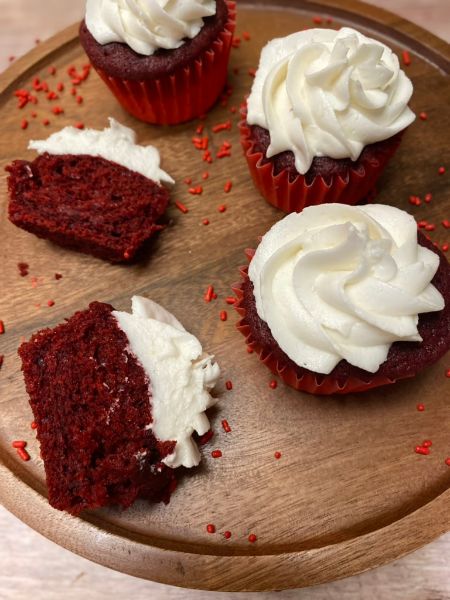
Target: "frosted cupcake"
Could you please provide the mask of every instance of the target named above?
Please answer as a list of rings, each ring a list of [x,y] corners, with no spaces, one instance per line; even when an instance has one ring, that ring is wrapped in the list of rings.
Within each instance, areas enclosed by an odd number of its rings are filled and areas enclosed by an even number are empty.
[[[175,124],[195,118],[210,109],[220,95],[226,81],[229,56],[235,24],[235,4],[230,0],[175,0],[169,3],[162,0],[87,0],[85,19],[80,26],[80,41],[94,67],[124,108],[139,119],[155,124]]]
[[[450,266],[443,254],[421,235],[412,216],[396,208],[384,205],[353,207],[341,204],[325,204],[306,208],[303,212],[290,214],[273,226],[263,238],[256,251],[249,252],[250,267],[241,269],[243,280],[234,288],[239,300],[235,306],[242,317],[238,326],[248,345],[254,349],[266,365],[292,387],[316,394],[348,393],[365,390],[413,376],[442,357],[450,347]]]
[[[407,107],[413,91],[412,83],[400,68],[397,56],[385,45],[350,28],[338,30],[311,29],[273,40],[263,48],[258,69],[240,128],[242,145],[255,184],[267,201],[286,212],[299,211],[308,205],[326,202],[356,203],[367,198],[386,165],[398,147],[404,130],[415,120],[415,114]]]

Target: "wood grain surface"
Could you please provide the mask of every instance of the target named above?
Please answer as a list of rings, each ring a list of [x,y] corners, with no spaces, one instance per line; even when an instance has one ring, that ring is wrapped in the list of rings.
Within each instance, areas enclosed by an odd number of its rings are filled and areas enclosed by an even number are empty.
[[[241,530],[233,546],[240,554],[251,558],[252,554],[277,551],[281,545],[286,549],[286,544],[295,547],[301,542],[307,552],[312,543],[347,541],[353,536],[364,533],[370,536],[374,509],[376,522],[387,524],[401,516],[408,518],[412,513],[413,521],[407,531],[407,536],[413,547],[424,541],[430,528],[443,531],[447,526],[435,519],[445,514],[448,503],[443,495],[442,507],[431,523],[428,515],[417,518],[419,510],[413,510],[448,487],[447,471],[442,467],[442,456],[437,454],[425,463],[411,453],[411,446],[415,445],[417,435],[433,436],[436,448],[445,448],[445,438],[448,434],[448,413],[443,402],[436,401],[433,379],[442,376],[442,365],[421,384],[406,387],[402,384],[403,393],[386,392],[378,400],[374,397],[365,404],[364,408],[352,401],[345,407],[346,425],[340,436],[340,444],[345,438],[347,446],[336,464],[354,469],[352,477],[343,477],[341,483],[342,494],[338,501],[334,498],[335,486],[325,486],[325,494],[319,497],[314,486],[318,480],[326,481],[321,470],[324,466],[325,475],[329,478],[334,469],[332,463],[326,464],[331,447],[336,448],[334,442],[327,446],[323,434],[327,432],[327,418],[342,414],[342,407],[332,403],[324,411],[323,404],[306,400],[302,401],[302,419],[298,419],[298,401],[293,399],[290,390],[277,388],[277,403],[280,395],[284,396],[284,414],[279,414],[279,404],[274,408],[274,392],[266,390],[269,375],[256,364],[254,358],[245,355],[243,346],[232,326],[234,318],[225,324],[219,322],[217,313],[222,307],[219,303],[212,308],[201,304],[201,290],[212,280],[205,278],[205,263],[199,262],[204,253],[205,241],[212,241],[208,245],[208,263],[221,298],[227,293],[227,286],[234,278],[235,267],[242,262],[240,251],[268,227],[279,215],[265,204],[258,204],[258,211],[253,210],[255,202],[260,202],[244,176],[241,158],[236,146],[232,157],[210,167],[211,179],[205,184],[205,196],[199,199],[190,198],[181,184],[175,190],[176,196],[187,203],[191,203],[189,215],[180,215],[172,208],[175,225],[163,234],[157,244],[158,254],[145,265],[145,269],[126,270],[101,264],[89,258],[66,253],[23,233],[11,230],[11,226],[2,222],[2,240],[8,239],[9,245],[2,247],[2,256],[5,267],[5,286],[7,291],[2,298],[2,316],[12,332],[9,338],[5,338],[7,358],[1,378],[6,381],[6,387],[1,390],[2,414],[2,431],[0,437],[2,444],[7,444],[12,435],[30,437],[26,425],[29,420],[27,405],[19,381],[17,366],[12,363],[19,336],[28,334],[44,324],[54,324],[82,303],[95,298],[113,300],[117,307],[127,307],[126,299],[132,292],[141,290],[162,301],[180,317],[192,331],[211,344],[225,367],[226,377],[231,377],[241,392],[229,394],[226,403],[226,413],[221,409],[215,416],[216,430],[220,431],[220,419],[224,417],[235,419],[238,434],[229,440],[218,433],[216,439],[230,462],[224,461],[219,465],[210,459],[206,466],[207,474],[201,473],[184,482],[179,494],[179,503],[172,504],[169,510],[152,510],[153,528],[151,535],[161,540],[161,532],[169,549],[186,543],[192,549],[192,544],[197,544],[199,548],[214,547],[214,552],[220,552],[216,541],[210,541],[202,529],[206,515],[213,521],[226,513],[211,505],[211,499],[217,496],[226,496],[228,486],[223,487],[224,476],[233,484],[232,464],[239,464],[245,479],[236,482],[247,484],[255,490],[255,497],[250,505],[245,506],[234,493],[227,517],[233,514],[233,525]],[[71,107],[58,121],[61,126],[77,118],[83,118],[86,124],[98,127],[103,125],[104,111],[136,127],[143,141],[153,140],[162,148],[166,168],[180,179],[187,175],[199,176],[204,167],[197,156],[192,157],[192,150],[186,144],[186,132],[192,135],[194,127],[170,129],[170,143],[167,143],[167,135],[156,133],[127,117],[106,97],[100,111],[96,102],[89,101],[101,94],[100,84],[93,76],[83,89],[85,103],[81,108]],[[431,129],[436,146],[434,154],[428,155],[428,162],[424,162],[425,156],[418,151],[418,158],[424,166],[423,172],[409,174],[406,167],[424,135],[424,130],[415,129],[411,131],[397,159],[397,169],[391,168],[386,177],[391,190],[396,189],[398,196],[394,202],[386,197],[385,201],[408,209],[407,198],[410,193],[423,193],[416,188],[434,192],[435,197],[442,197],[446,182],[435,176],[428,178],[426,168],[434,165],[434,160],[439,160],[445,147],[436,129]],[[26,140],[38,131],[43,134],[42,129],[30,127],[26,132],[17,132],[18,112],[12,112],[10,105],[12,101],[9,97],[1,107],[3,119],[6,114],[14,115],[9,130],[7,125],[0,139],[0,151],[3,161],[13,156],[27,156],[23,150]],[[241,69],[242,73],[234,81],[237,98],[241,97],[252,81],[241,76],[249,66],[254,66],[258,50],[258,17],[253,13],[246,23],[244,10],[240,28],[251,31],[252,39],[245,51],[236,51],[233,56],[234,64],[245,65]],[[107,529],[125,528],[138,537],[149,534],[148,524],[139,517],[149,510],[141,507],[137,511],[126,516],[106,512],[100,517],[96,516],[88,517],[88,521],[102,528],[106,525]],[[286,503],[273,502],[272,511],[267,514],[268,498],[275,498],[281,483],[287,476],[291,478],[290,485],[294,490],[300,486],[309,486],[308,493],[295,494],[295,498],[302,506],[302,511],[292,512],[288,518],[279,513],[286,509]],[[418,57],[413,62],[411,73],[415,83],[417,100],[425,98],[425,92],[429,86],[441,86],[439,76]],[[286,417],[293,427],[292,432],[300,432],[302,436],[310,429],[304,426],[317,420],[321,423],[322,431],[309,436],[302,444],[302,449],[309,458],[298,461],[293,451],[299,443],[290,446],[289,432],[283,422]],[[13,468],[21,478],[37,490],[37,495],[43,491],[42,478],[42,467],[35,458],[31,467],[13,464]],[[260,431],[271,434],[274,428],[277,433],[277,440],[282,446],[273,446],[270,450],[281,449],[288,459],[279,465],[269,460],[269,449],[260,445]],[[251,420],[242,411],[242,395],[247,396],[246,385],[263,400],[257,406],[265,414]],[[19,280],[16,265],[17,260],[25,260],[30,263],[33,273],[45,276],[45,281],[39,281],[38,287],[30,290],[29,279]],[[378,433],[376,444],[371,446],[371,456],[364,455],[366,443],[372,437],[373,418],[381,408],[383,416],[384,431]],[[381,538],[386,549],[381,562],[398,555],[398,551],[404,540],[399,541],[391,538],[396,531],[395,526],[390,535]],[[186,500],[195,504],[198,522],[186,524],[178,516]],[[434,203],[425,212],[416,211],[418,218],[427,218],[437,222],[445,215],[444,206]],[[59,57],[57,67],[61,69],[72,61],[80,61],[80,52],[69,45]],[[419,395],[431,403],[433,410],[420,415],[414,411],[416,399]],[[281,14],[277,20],[277,26],[281,34],[296,26],[290,21],[294,18],[292,14],[286,18]],[[50,281],[51,275],[49,268],[64,272],[64,278],[59,284],[67,283],[63,289]],[[208,126],[225,119],[225,109],[217,108],[208,119]],[[179,241],[184,234],[190,241],[191,255],[180,254]],[[340,576],[345,574],[348,564],[354,557],[351,552],[341,554]],[[198,560],[192,569],[204,570],[205,576],[213,576],[217,566],[217,560],[209,569]],[[245,537],[253,526],[258,536],[258,545],[250,549]],[[221,188],[225,178],[234,179],[233,193],[225,197]],[[164,262],[176,254],[177,263],[169,277],[165,271]],[[370,562],[373,539],[369,537],[358,551],[366,554]],[[10,488],[10,499],[21,501],[21,487],[12,484]],[[56,535],[49,528],[61,528],[61,519],[56,517],[47,524],[47,535]],[[45,508],[41,514],[22,516],[42,529],[42,524],[38,523],[44,513]],[[216,212],[218,203],[226,201],[229,210],[221,216]],[[162,588],[155,588],[162,597],[170,597],[176,591]],[[185,170],[179,163],[177,156],[181,149],[187,157]],[[207,229],[200,225],[202,216],[209,216],[212,227]],[[370,499],[374,489],[388,491],[389,501],[380,494]],[[292,516],[301,519],[301,527],[291,531]],[[425,127],[433,127],[433,107],[426,106],[430,118]],[[56,301],[56,306],[50,309],[44,305],[50,294]],[[236,365],[237,360],[242,362],[251,377],[243,379],[241,365]],[[292,471],[306,467],[311,479]],[[255,564],[249,563],[248,578],[254,578]],[[244,212],[247,220],[245,232],[240,225],[240,218]],[[9,401],[3,390],[14,391],[14,402]],[[386,448],[385,437],[396,440],[392,447]],[[435,239],[445,241],[444,230],[437,232]],[[175,526],[167,535],[167,521],[172,519]],[[14,307],[8,297],[8,290],[14,290]],[[211,479],[213,486],[205,490],[205,477]],[[38,67],[44,71],[50,63],[43,61]],[[318,498],[325,504],[319,508],[313,505]],[[261,490],[260,482],[269,482],[268,489]],[[235,130],[227,136],[235,143],[236,135]],[[278,577],[284,577],[282,568],[277,564]],[[353,497],[363,498],[364,502],[354,504]],[[389,402],[389,398],[395,398],[395,411]],[[28,79],[36,71],[33,69],[25,74]],[[83,553],[83,547],[75,548],[72,540],[71,547]],[[216,136],[218,142],[222,141],[227,135]],[[397,461],[396,466],[385,466],[391,461]],[[111,289],[111,282],[115,282],[114,288],[120,287],[120,291]],[[100,544],[99,552],[104,541],[99,538],[95,541]],[[358,427],[356,439],[352,423]],[[177,289],[177,296],[168,292],[172,289]],[[261,449],[268,454],[261,460]],[[221,587],[227,587],[227,583],[223,577]],[[79,293],[81,281],[86,288]],[[36,302],[42,304],[39,311],[35,307]],[[361,507],[366,512],[355,515]],[[317,526],[320,522],[320,533],[317,538]],[[206,324],[200,326],[198,321],[203,319]],[[418,110],[423,110],[423,106],[413,106]],[[15,248],[15,254],[11,255],[11,248]],[[192,299],[192,294],[197,294],[198,298]],[[6,374],[6,364],[11,367]],[[81,528],[81,540],[85,531]],[[313,593],[321,593],[318,587]],[[432,594],[442,593],[435,589]],[[336,424],[330,420],[329,427]],[[269,517],[272,523],[267,528]],[[3,417],[10,410],[8,418]],[[280,433],[287,436],[280,439]],[[270,420],[270,428],[265,424]],[[133,564],[138,557],[133,556]],[[443,588],[442,594],[449,591]],[[37,449],[33,446],[34,456]],[[364,556],[360,562],[364,565]],[[186,275],[189,268],[191,275]],[[242,512],[237,515],[237,508]],[[20,251],[20,257],[15,255]]]

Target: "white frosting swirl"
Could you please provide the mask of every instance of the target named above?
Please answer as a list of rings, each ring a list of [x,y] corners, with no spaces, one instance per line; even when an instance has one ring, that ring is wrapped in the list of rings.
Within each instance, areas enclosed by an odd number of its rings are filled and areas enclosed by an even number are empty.
[[[306,208],[300,213],[292,213],[274,225],[263,238],[250,264],[249,276],[254,285],[254,293],[258,315],[266,322],[279,346],[298,365],[318,373],[328,374],[342,359],[373,374],[386,359],[393,341],[422,341],[417,328],[418,314],[444,309],[444,298],[431,283],[440,261],[436,254],[418,244],[416,223],[412,216],[396,208],[384,205],[353,207],[340,204],[326,204]]]
[[[210,423],[204,412],[218,401],[209,394],[220,376],[219,366],[212,362],[214,357],[204,354],[199,340],[185,330],[182,324],[170,313],[157,303],[135,295],[132,299],[132,313],[113,311],[119,326],[127,336],[131,352],[135,355],[148,376],[153,421],[149,425],[158,441],[177,441],[173,453],[164,458],[163,462],[172,469],[180,466],[191,467],[199,464],[201,456],[197,445],[191,437],[195,430],[201,436],[210,429]]]
[[[198,34],[203,25],[203,18],[214,15],[216,11],[216,0],[87,0],[85,21],[87,27],[97,42],[103,45],[113,42],[125,43],[138,54],[150,56],[158,49],[174,49],[180,47],[184,42],[186,38],[192,39]]]
[[[51,135],[45,140],[33,140],[29,142],[28,148],[36,150],[40,154],[47,152],[53,155],[60,155],[65,154],[99,156],[107,160],[117,163],[158,183],[162,181],[168,183],[174,183],[173,179],[159,167],[160,163],[159,151],[151,145],[143,146],[136,144],[136,133],[130,128],[123,126],[113,118],[109,118],[110,126],[101,131],[92,129],[86,129],[82,130],[69,126]]]
[[[273,40],[263,48],[259,66],[248,102],[248,123],[268,129],[272,139],[266,155],[270,157],[284,151],[293,151],[297,171],[304,175],[310,167],[314,157],[349,158],[356,161],[366,145],[387,139],[407,127],[416,117],[407,105],[413,90],[412,83],[400,68],[397,56],[385,45],[350,28],[343,28],[338,31],[322,29],[311,29]]]

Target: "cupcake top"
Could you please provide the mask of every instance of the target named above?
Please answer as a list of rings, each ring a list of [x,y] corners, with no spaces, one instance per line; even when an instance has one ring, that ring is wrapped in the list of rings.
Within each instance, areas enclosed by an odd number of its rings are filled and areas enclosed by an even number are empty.
[[[85,21],[88,29],[97,42],[103,45],[113,42],[118,42],[126,44],[138,54],[149,56],[159,49],[174,49],[180,47],[186,39],[192,39],[198,34],[203,25],[203,18],[214,15],[216,11],[216,0],[147,0],[87,0]]]
[[[209,394],[220,376],[220,369],[211,356],[203,353],[201,344],[197,338],[186,331],[182,324],[169,312],[151,300],[135,295],[132,299],[132,313],[113,311],[113,315],[128,338],[130,350],[138,360],[148,376],[152,407],[152,421],[149,425],[157,439],[161,441],[176,441],[175,450],[162,461],[171,468],[196,466],[200,461],[200,454],[197,446],[191,437],[194,431],[202,435],[210,429],[210,422],[203,412],[218,401]]]
[[[414,121],[415,115],[407,106],[413,91],[412,83],[400,68],[398,58],[386,45],[365,36],[352,28],[343,28],[338,31],[323,29],[311,29],[270,41],[262,50],[259,66],[248,102],[247,123],[269,129],[271,142],[267,152],[268,158],[284,151],[293,151],[297,172],[305,174],[309,169],[315,156],[325,156],[336,159],[347,158],[357,160],[365,146],[387,139],[404,129]]]
[[[396,208],[384,205],[372,205],[357,207],[339,204],[324,204],[306,208],[300,213],[292,213],[274,225],[262,239],[250,264],[249,277],[253,283],[256,306],[259,317],[266,322],[279,346],[297,365],[317,373],[328,374],[342,360],[374,374],[387,357],[391,344],[396,341],[422,341],[417,328],[419,314],[442,310],[445,305],[442,295],[431,283],[439,265],[439,256],[418,244],[416,223],[412,216]]]
[[[69,126],[51,135],[45,140],[33,140],[29,142],[28,148],[35,150],[40,154],[46,153],[54,155],[81,155],[98,156],[127,168],[143,175],[149,179],[158,183],[174,183],[173,179],[159,167],[160,163],[160,156],[158,150],[151,145],[143,146],[136,144],[136,133],[130,128],[123,126],[113,118],[109,118],[109,126],[103,130],[86,129],[82,130]]]

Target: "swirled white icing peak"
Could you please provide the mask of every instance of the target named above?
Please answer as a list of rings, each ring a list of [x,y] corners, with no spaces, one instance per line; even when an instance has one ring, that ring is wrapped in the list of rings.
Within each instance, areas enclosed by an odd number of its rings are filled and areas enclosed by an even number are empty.
[[[329,374],[342,359],[373,374],[386,359],[391,345],[394,341],[422,341],[417,328],[419,314],[444,309],[444,298],[431,283],[440,261],[436,254],[418,244],[416,222],[412,216],[396,208],[384,205],[372,205],[357,207],[339,204],[324,204],[306,208],[300,213],[292,213],[274,225],[263,237],[250,264],[249,276],[253,284],[258,315],[266,322],[279,346],[298,365],[318,373]]]
[[[85,129],[81,130],[70,126],[52,134],[45,140],[33,140],[29,142],[28,148],[36,150],[40,154],[47,152],[53,155],[68,154],[98,156],[121,165],[131,170],[139,173],[156,182],[174,183],[173,178],[160,168],[160,156],[158,150],[151,145],[143,146],[136,144],[136,133],[132,129],[120,124],[114,118],[109,118],[109,127],[103,130]]]
[[[157,303],[135,295],[132,299],[132,313],[113,311],[113,315],[128,338],[130,350],[138,360],[148,376],[152,415],[153,420],[150,426],[156,438],[161,441],[176,441],[173,453],[164,458],[163,462],[172,469],[180,466],[191,467],[199,464],[201,456],[197,446],[191,437],[195,430],[201,436],[209,430],[210,424],[204,411],[216,403],[217,399],[209,394],[220,376],[219,366],[213,362],[213,357],[203,353],[201,344],[197,338],[186,331],[182,324],[170,313]]]
[[[258,125],[270,131],[271,141],[267,154],[268,158],[284,151],[293,151],[297,171],[304,175],[310,167],[314,157],[327,156],[335,159],[344,158],[358,159],[364,146],[387,139],[404,129],[416,118],[407,105],[413,92],[412,83],[400,68],[397,56],[385,45],[350,28],[337,30],[311,29],[270,41],[262,50],[259,66],[248,102],[247,122],[251,125]]]
[[[98,43],[103,45],[113,42],[125,43],[138,54],[150,56],[158,49],[174,49],[180,47],[184,42],[186,38],[192,39],[198,34],[203,25],[203,18],[214,15],[216,11],[216,0],[87,0],[85,21],[88,29]]]

